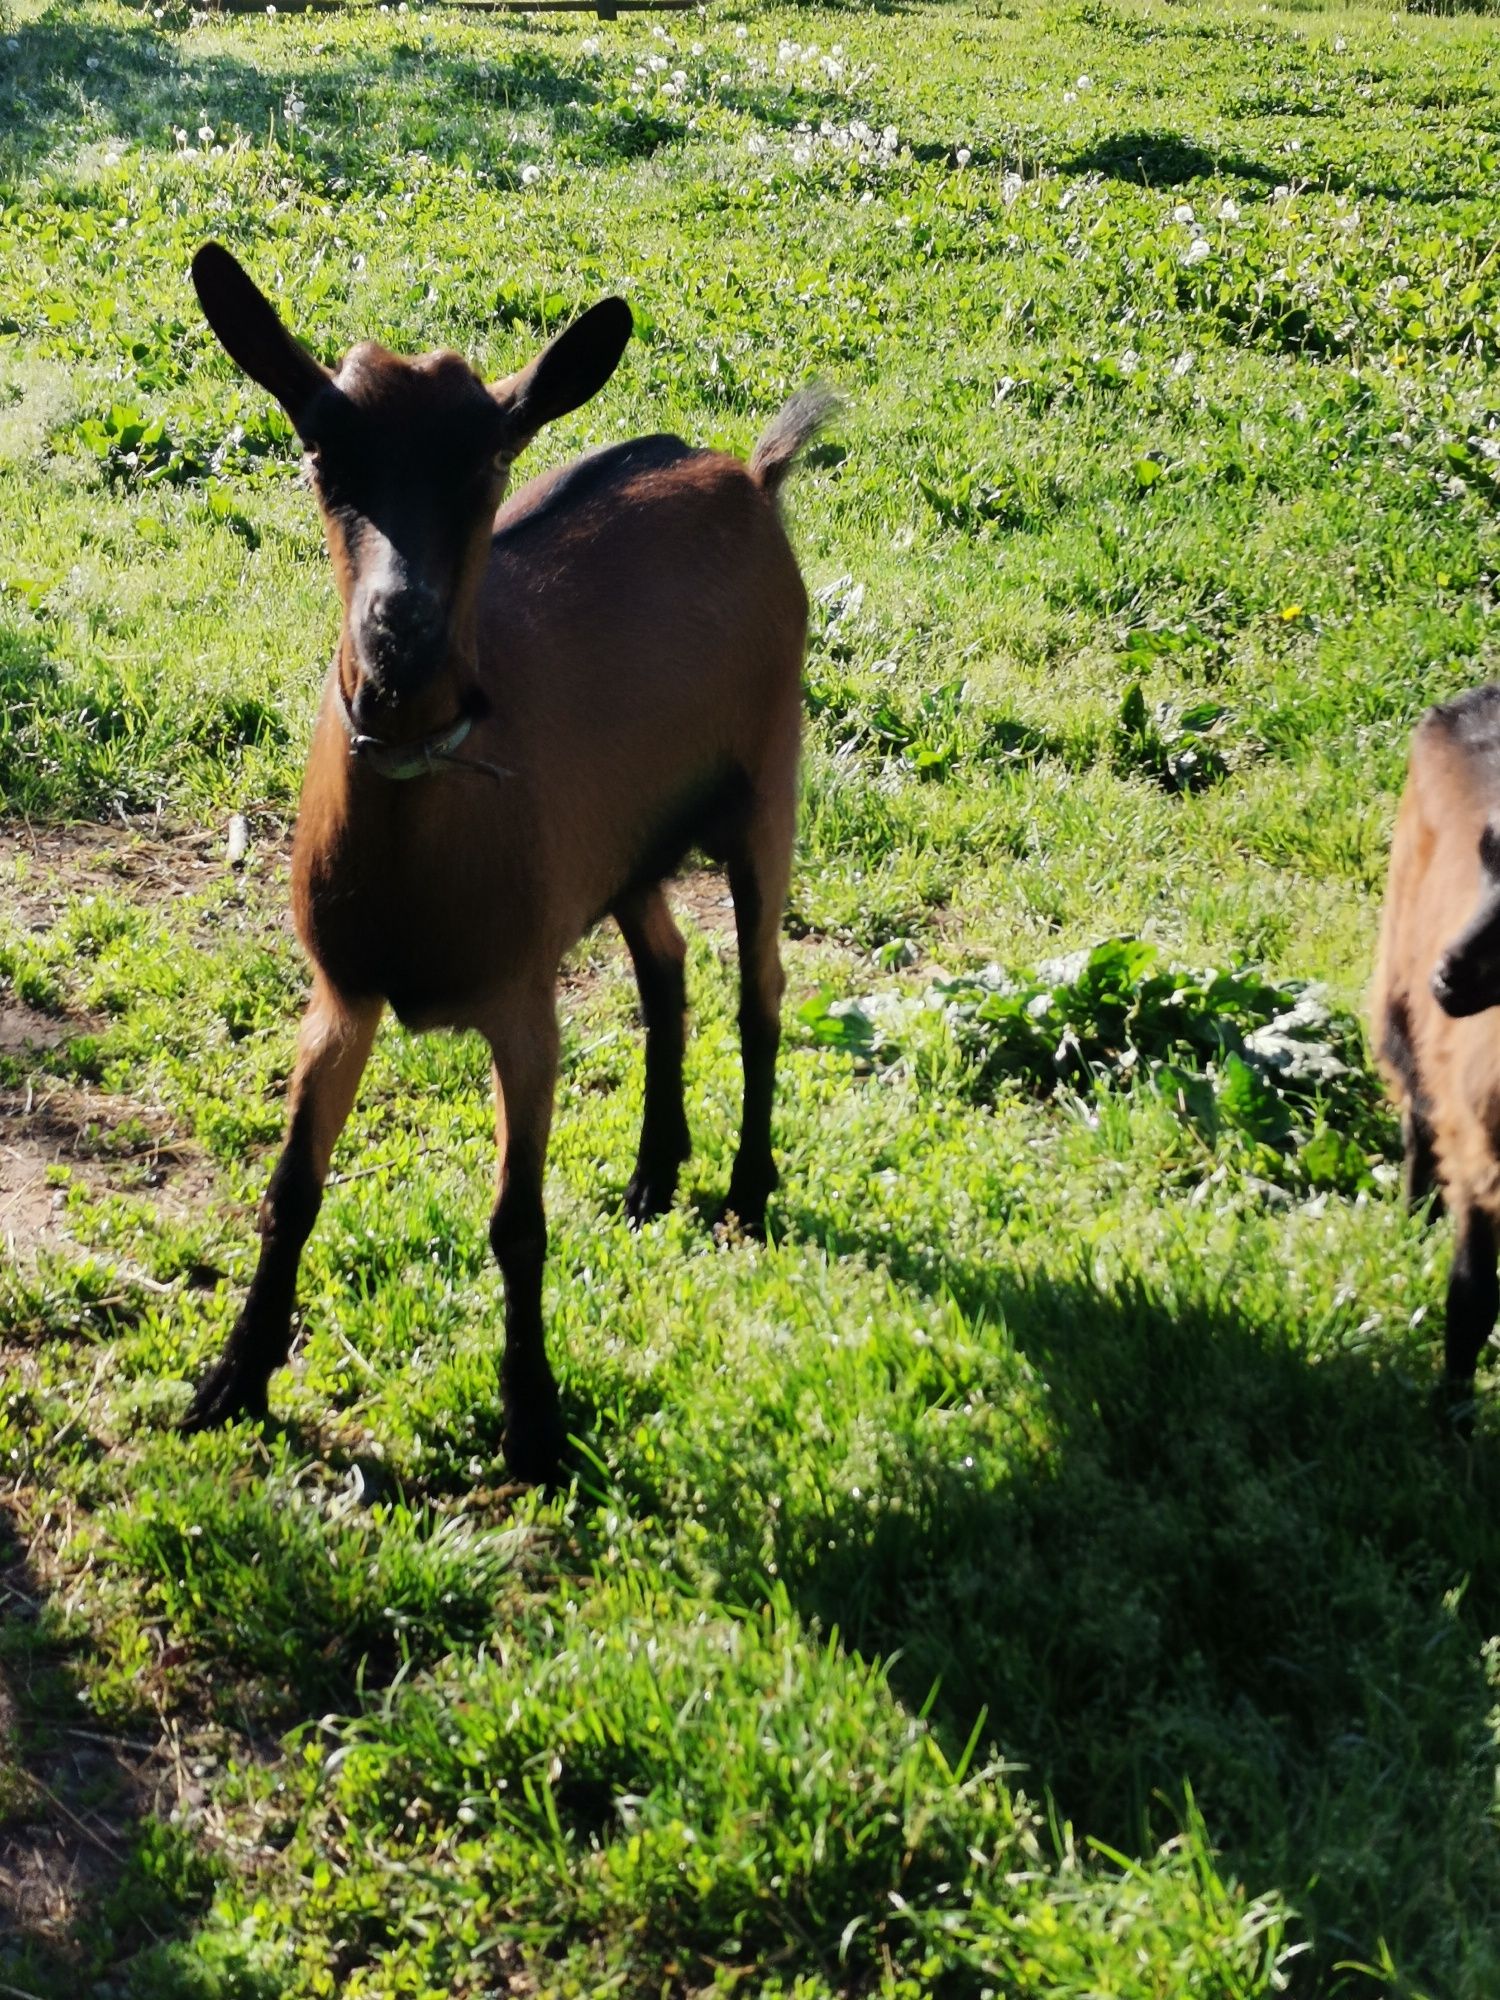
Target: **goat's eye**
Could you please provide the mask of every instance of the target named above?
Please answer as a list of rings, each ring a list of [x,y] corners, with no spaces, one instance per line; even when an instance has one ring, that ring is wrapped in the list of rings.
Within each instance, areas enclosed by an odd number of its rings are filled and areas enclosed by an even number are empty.
[[[508,473],[512,462],[509,453],[505,451],[499,451],[494,454],[490,464],[490,470],[495,476],[502,477]]]

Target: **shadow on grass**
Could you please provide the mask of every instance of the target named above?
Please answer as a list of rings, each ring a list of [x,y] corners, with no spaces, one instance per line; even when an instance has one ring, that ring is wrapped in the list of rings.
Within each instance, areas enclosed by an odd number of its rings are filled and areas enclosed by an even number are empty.
[[[328,175],[389,177],[392,150],[420,149],[440,164],[473,157],[476,147],[492,148],[496,127],[519,110],[549,111],[559,132],[584,125],[600,94],[587,78],[520,37],[497,31],[493,60],[468,49],[430,53],[394,25],[388,47],[360,49],[333,65],[320,57],[309,73],[306,49],[269,47],[258,60],[199,49],[143,19],[139,26],[117,27],[75,18],[56,6],[39,20],[15,25],[13,49],[0,39],[0,185],[84,140],[115,137],[171,155],[177,148],[174,127],[193,135],[205,118],[224,140],[235,125],[260,136],[273,127],[284,138],[285,99],[293,90],[304,104],[290,160]]]
[[[924,1258],[886,1237],[846,1235],[815,1214],[790,1212],[790,1233],[889,1268],[901,1283],[955,1301],[987,1345],[1013,1345],[1049,1414],[1030,1450],[979,1460],[944,1445],[940,1410],[891,1443],[878,1498],[829,1489],[820,1501],[778,1511],[777,1571],[801,1609],[869,1657],[894,1658],[893,1684],[915,1708],[927,1702],[949,1745],[960,1748],[976,1722],[1083,1833],[1145,1855],[1180,1826],[1188,1786],[1235,1873],[1257,1890],[1276,1882],[1301,1914],[1313,1942],[1305,1991],[1335,1991],[1340,1961],[1374,1958],[1383,1937],[1409,1978],[1455,1968],[1439,1934],[1458,1925],[1475,1993],[1500,1964],[1500,1848],[1493,1825],[1493,1693],[1482,1664],[1489,1635],[1500,1629],[1500,1447],[1491,1431],[1464,1448],[1438,1428],[1429,1388],[1368,1352],[1309,1354],[1293,1327],[1255,1323],[1204,1298],[1102,1292],[1087,1279]],[[725,1545],[744,1497],[723,1492]]]
[[[163,1816],[177,1794],[156,1719],[148,1710],[109,1728],[92,1717],[47,1592],[31,1571],[10,1513],[0,1507],[0,1990],[55,2000],[106,1992],[133,2000],[199,2000],[210,1989],[183,1951],[212,1894],[213,1873],[186,1833]],[[262,1989],[242,1982],[214,1990],[252,2000]]]
[[[1156,130],[1140,130],[1107,135],[1080,151],[1056,162],[1057,171],[1066,174],[1094,174],[1154,189],[1175,189],[1199,179],[1228,177],[1272,187],[1297,183],[1337,193],[1353,193],[1360,197],[1426,203],[1466,200],[1479,191],[1452,187],[1433,188],[1374,182],[1308,161],[1294,169],[1285,162],[1268,165],[1235,152],[1207,148],[1178,134]]]

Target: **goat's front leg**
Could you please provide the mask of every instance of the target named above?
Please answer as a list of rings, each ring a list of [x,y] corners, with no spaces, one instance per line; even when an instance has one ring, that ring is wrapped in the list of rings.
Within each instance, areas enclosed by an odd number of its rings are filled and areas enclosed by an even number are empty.
[[[490,1238],[504,1280],[506,1309],[505,1344],[500,1373],[504,1422],[502,1445],[507,1466],[518,1479],[543,1482],[556,1472],[564,1438],[556,1386],[545,1352],[541,1300],[547,1236],[543,1197],[543,1177],[556,1083],[558,1040],[553,984],[547,984],[523,995],[512,993],[484,1027],[493,1057],[500,1164]]]
[[[241,1416],[262,1420],[267,1414],[267,1383],[272,1372],[286,1361],[290,1348],[296,1278],[301,1252],[319,1211],[333,1147],[347,1119],[378,1025],[383,1004],[377,1000],[348,1001],[319,977],[299,1035],[298,1051],[290,1088],[287,1138],[260,1211],[261,1252],[245,1303],[219,1359],[199,1384],[183,1425],[189,1431],[209,1428]]]

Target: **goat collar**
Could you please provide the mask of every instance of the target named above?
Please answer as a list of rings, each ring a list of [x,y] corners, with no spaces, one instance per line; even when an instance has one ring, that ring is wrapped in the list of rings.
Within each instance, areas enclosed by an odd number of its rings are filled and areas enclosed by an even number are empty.
[[[350,742],[350,754],[382,778],[401,781],[434,774],[442,765],[481,772],[501,780],[514,774],[486,760],[459,757],[454,754],[472,730],[473,717],[461,716],[449,727],[413,741],[396,744],[359,732],[341,681],[337,682],[339,713]]]

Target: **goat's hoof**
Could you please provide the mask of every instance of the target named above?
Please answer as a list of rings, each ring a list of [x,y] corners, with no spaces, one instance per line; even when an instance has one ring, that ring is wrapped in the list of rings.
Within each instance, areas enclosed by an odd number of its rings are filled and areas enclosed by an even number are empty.
[[[766,1214],[769,1198],[779,1184],[779,1174],[774,1163],[764,1161],[747,1170],[739,1161],[732,1173],[726,1200],[718,1222],[718,1233],[728,1241],[736,1237],[764,1241],[766,1236]]]
[[[194,1434],[217,1428],[240,1418],[263,1423],[269,1416],[266,1380],[229,1356],[220,1359],[198,1385],[189,1408],[178,1427],[184,1434]]]
[[[555,1481],[560,1465],[563,1440],[561,1427],[527,1425],[524,1431],[508,1424],[502,1438],[502,1451],[507,1468],[514,1479],[525,1484],[546,1486]]]
[[[736,1188],[732,1182],[718,1220],[716,1233],[724,1240],[746,1239],[763,1242],[767,1234],[766,1214],[770,1188]]]
[[[559,1470],[565,1439],[555,1388],[549,1380],[545,1388],[508,1407],[501,1442],[505,1463],[513,1478],[524,1483],[544,1486],[553,1482]]]
[[[632,1227],[638,1228],[668,1211],[675,1196],[677,1175],[674,1169],[670,1175],[637,1169],[627,1188],[624,1205],[625,1214]]]
[[[1444,1376],[1434,1396],[1434,1410],[1444,1434],[1466,1443],[1473,1439],[1477,1407],[1473,1377],[1463,1378]]]

